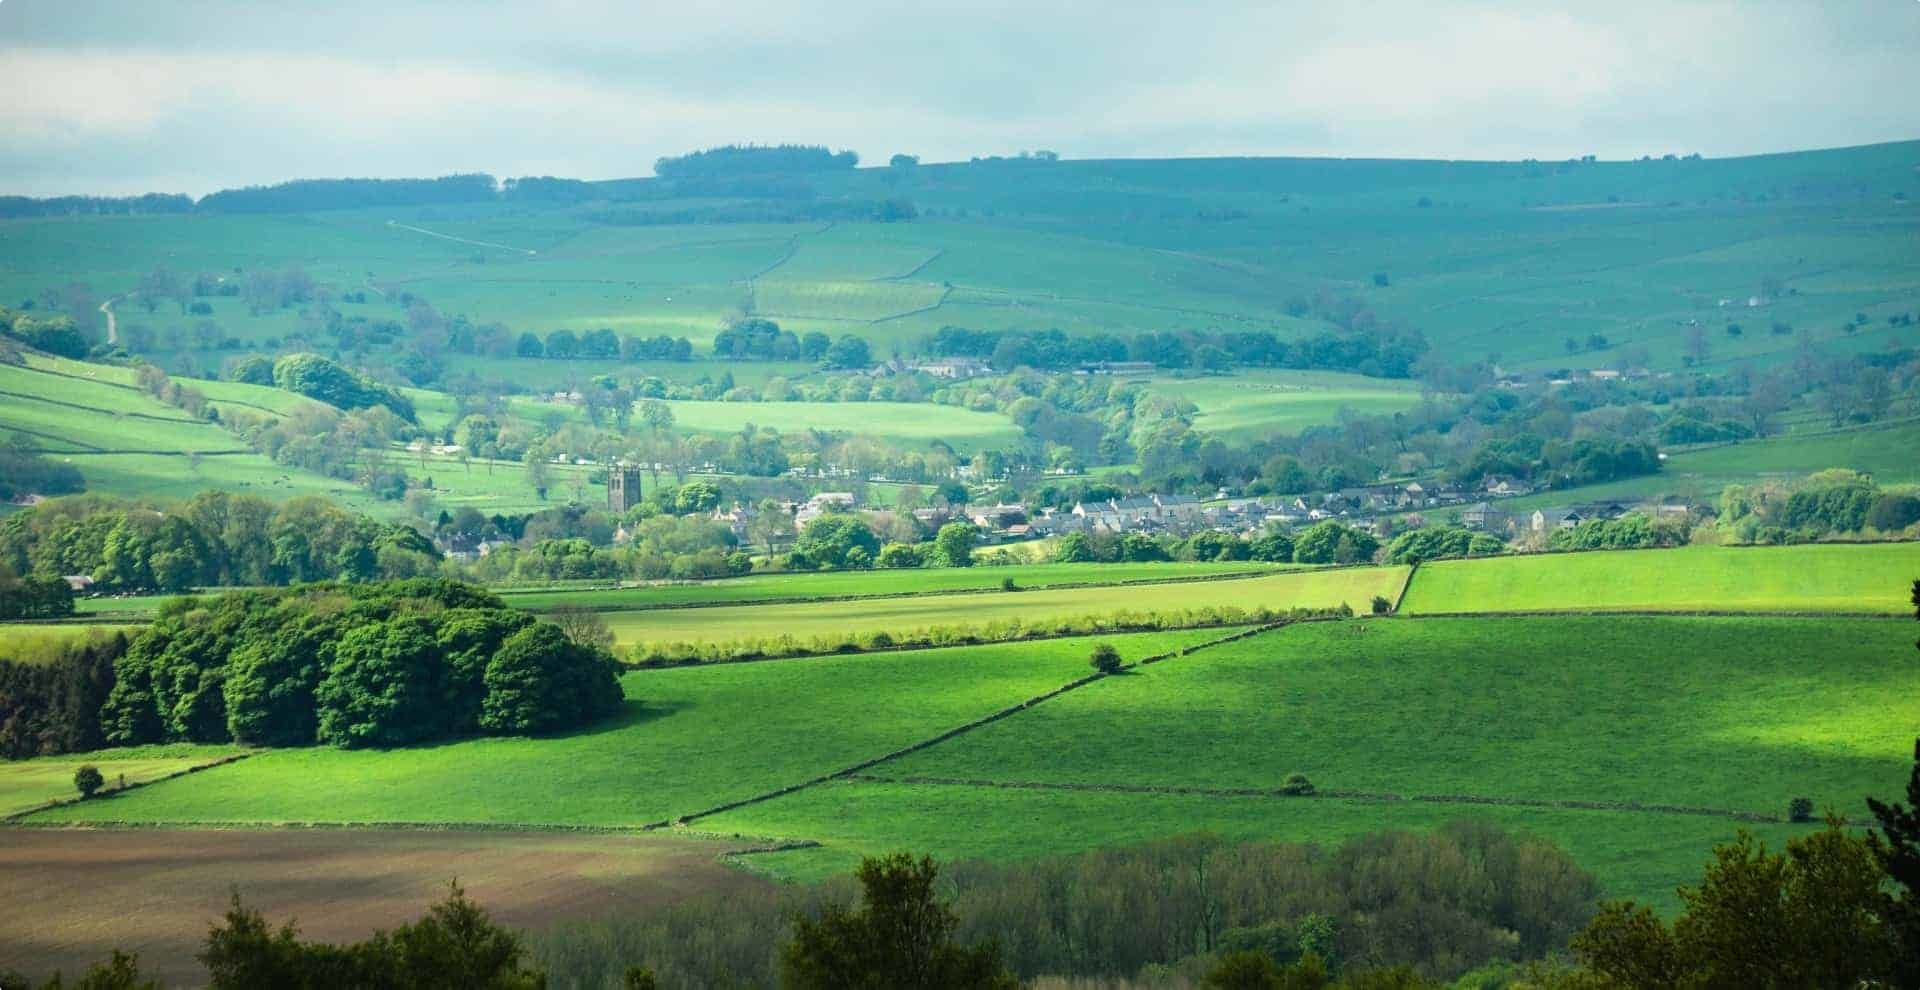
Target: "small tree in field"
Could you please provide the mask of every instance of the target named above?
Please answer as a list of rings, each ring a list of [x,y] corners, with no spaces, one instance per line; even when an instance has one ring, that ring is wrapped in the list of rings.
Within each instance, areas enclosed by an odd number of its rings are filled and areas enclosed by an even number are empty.
[[[1796,797],[1789,802],[1789,820],[1798,823],[1809,822],[1813,820],[1814,804],[1810,798],[1804,797]]]
[[[1116,674],[1120,669],[1122,661],[1118,650],[1110,644],[1102,643],[1095,645],[1090,655],[1090,665],[1102,674]]]
[[[1290,796],[1312,796],[1315,792],[1315,787],[1304,773],[1295,772],[1288,775],[1281,788],[1281,793]]]
[[[1391,611],[1392,604],[1386,597],[1377,595],[1372,598],[1371,605],[1371,610],[1374,615],[1384,615]]]
[[[74,783],[76,788],[81,794],[83,798],[90,798],[104,785],[105,781],[103,776],[97,767],[89,764],[79,768],[74,775]]]

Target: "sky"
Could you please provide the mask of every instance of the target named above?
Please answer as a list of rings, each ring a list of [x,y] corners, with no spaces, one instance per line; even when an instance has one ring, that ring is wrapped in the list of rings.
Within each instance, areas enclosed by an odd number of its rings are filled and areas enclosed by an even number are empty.
[[[606,178],[648,175],[656,157],[728,142],[829,144],[877,164],[902,151],[932,162],[1047,148],[1069,158],[1253,155],[1505,159],[1702,153],[1711,157],[1920,139],[1920,0],[1562,0],[1127,3],[1026,0],[595,2],[495,3],[484,0],[251,0],[0,0],[0,194],[189,192],[313,177],[442,175],[456,172]]]

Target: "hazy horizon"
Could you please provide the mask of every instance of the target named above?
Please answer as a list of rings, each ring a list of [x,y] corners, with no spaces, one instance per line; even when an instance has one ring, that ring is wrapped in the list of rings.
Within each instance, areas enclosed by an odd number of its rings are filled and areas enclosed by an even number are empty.
[[[1046,148],[1073,159],[1249,156],[1503,160],[1703,153],[1714,158],[1882,143],[1920,138],[1920,63],[1920,3],[1634,3],[1550,10],[1508,0],[1434,6],[1393,0],[1359,10],[1217,2],[1179,11],[1087,5],[943,4],[903,14],[878,5],[737,3],[715,12],[629,8],[596,0],[545,6],[440,2],[251,5],[211,0],[130,9],[102,0],[0,0],[0,130],[0,195],[204,193],[298,178],[431,176],[462,172],[606,179],[649,175],[655,157],[731,142],[828,144],[877,165],[898,151],[936,162]]]

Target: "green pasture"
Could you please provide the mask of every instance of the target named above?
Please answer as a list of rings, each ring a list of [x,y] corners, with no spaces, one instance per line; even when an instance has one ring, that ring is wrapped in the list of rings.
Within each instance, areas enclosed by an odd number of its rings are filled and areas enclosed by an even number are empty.
[[[978,647],[634,672],[622,678],[629,700],[625,712],[606,723],[558,737],[478,739],[389,751],[352,751],[318,748],[269,751],[235,764],[101,801],[40,814],[33,820],[196,823],[387,822],[634,826],[690,813],[813,777],[898,748],[1041,693],[1086,673],[1090,640],[1065,639]],[[1110,637],[1127,654],[1143,655],[1222,635],[1212,630]]]
[[[616,610],[773,601],[907,595],[997,589],[1009,578],[1020,588],[1044,588],[1061,585],[1115,585],[1250,574],[1289,569],[1295,566],[1254,562],[1161,562],[1117,564],[1083,563],[807,573],[771,573],[711,581],[662,583],[630,588],[571,591],[502,591],[509,603],[524,609],[539,610],[564,605]]]
[[[1111,679],[874,771],[886,775],[1064,783],[1271,789],[1297,770],[1328,790],[1694,806],[1784,815],[1789,800],[1800,795],[1849,814],[1863,813],[1862,795],[1896,790],[1911,764],[1914,725],[1920,725],[1920,696],[1913,693],[1911,624],[1856,619],[1551,617],[1547,618],[1371,620],[1293,626]]]
[[[755,861],[779,875],[808,879],[844,869],[855,855],[907,847],[945,857],[1025,858],[1207,829],[1236,837],[1328,841],[1389,827],[1427,828],[1453,818],[1483,818],[1553,838],[1599,876],[1611,895],[1639,897],[1671,910],[1673,886],[1696,878],[1710,846],[1746,827],[1777,845],[1797,827],[1648,809],[1648,804],[1782,815],[1794,796],[1857,817],[1865,795],[1895,795],[1905,778],[1920,707],[1907,676],[1912,636],[1906,624],[1857,619],[1540,617],[1523,619],[1387,619],[1297,625],[1103,680],[1008,718],[865,772],[882,782],[839,782],[699,820],[696,829],[819,840],[827,846]],[[1368,797],[1153,793],[1154,788],[1275,790],[1293,772],[1305,773],[1324,792],[1360,792]],[[1604,808],[1538,807],[1530,801],[1595,802]],[[1414,799],[1480,797],[1492,804]]]
[[[752,867],[781,879],[811,882],[851,872],[862,856],[910,850],[946,859],[978,858],[1007,861],[1083,852],[1203,831],[1241,840],[1307,841],[1328,844],[1388,829],[1426,830],[1459,818],[1486,821],[1553,839],[1600,879],[1606,897],[1632,897],[1670,914],[1679,907],[1675,887],[1696,884],[1713,844],[1729,841],[1744,827],[1777,849],[1806,826],[1743,823],[1708,817],[1599,811],[1349,800],[1014,789],[957,785],[835,782],[699,820],[690,826],[698,831],[812,839],[822,846],[752,856]]]
[[[0,660],[33,664],[50,662],[71,646],[83,643],[90,639],[110,637],[118,633],[133,633],[138,631],[139,625],[108,622],[93,624],[82,622],[6,622],[0,624]]]
[[[1319,372],[1246,372],[1232,375],[1192,379],[1156,381],[1152,387],[1155,392],[1191,401],[1198,408],[1195,429],[1247,439],[1298,432],[1306,427],[1335,424],[1344,410],[1360,415],[1387,415],[1410,408],[1419,402],[1419,392],[1402,383],[1353,375]]]
[[[1423,563],[1410,584],[1399,611],[1408,614],[1468,612],[1591,610],[1907,613],[1912,582],[1920,576],[1920,544],[1808,545],[1773,547],[1688,547],[1676,549],[1521,555]]]
[[[894,635],[937,626],[978,625],[998,621],[1103,616],[1122,611],[1143,613],[1230,606],[1245,609],[1326,608],[1346,603],[1364,612],[1375,595],[1396,599],[1405,581],[1407,568],[1394,566],[1302,571],[1238,579],[1158,585],[1128,585],[955,595],[929,595],[765,607],[749,605],[688,609],[657,609],[609,612],[605,620],[622,645],[760,639],[789,635],[802,640],[817,636],[887,632]]]
[[[0,761],[0,816],[26,810],[52,800],[78,797],[73,775],[81,766],[92,765],[99,769],[106,781],[105,790],[110,793],[120,787],[123,779],[127,785],[143,784],[160,777],[211,761],[234,752],[230,747],[180,745],[151,746],[101,750],[83,754],[71,754],[16,761]]]

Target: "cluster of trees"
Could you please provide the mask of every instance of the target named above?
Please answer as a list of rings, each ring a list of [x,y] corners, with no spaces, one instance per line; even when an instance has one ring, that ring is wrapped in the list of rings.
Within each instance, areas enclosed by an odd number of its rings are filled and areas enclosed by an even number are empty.
[[[772,173],[800,173],[851,170],[858,165],[858,154],[850,150],[835,153],[825,146],[788,144],[769,146],[748,144],[723,146],[695,151],[684,155],[660,157],[653,165],[656,176],[668,179],[732,176],[754,176]]]
[[[543,339],[531,332],[522,332],[515,341],[512,352],[515,357],[528,358],[624,360],[629,362],[650,361],[689,361],[693,355],[692,343],[685,337],[676,338],[663,334],[650,337],[617,335],[610,329],[602,328],[577,334],[567,329],[554,330]],[[478,352],[482,342],[476,337],[467,353]],[[461,350],[457,339],[453,349]]]
[[[6,567],[0,565],[0,619],[51,619],[71,616],[74,611],[72,587],[61,577],[19,577]]]
[[[1744,542],[1771,543],[1807,542],[1837,536],[1894,536],[1910,532],[1920,521],[1920,492],[1907,488],[1883,489],[1868,475],[1845,469],[1833,469],[1815,474],[1799,482],[1728,486],[1720,498],[1720,526]]]
[[[953,326],[940,327],[929,339],[925,348],[936,357],[977,357],[1006,372],[1021,367],[1057,371],[1106,362],[1147,362],[1161,368],[1223,371],[1238,367],[1287,368],[1350,371],[1374,377],[1409,378],[1427,350],[1426,340],[1416,331],[1401,331],[1370,325],[1352,330],[1329,331],[1290,340],[1272,332],[1167,331],[1123,336],[1107,333],[1068,335],[1056,329],[1041,331],[981,331]]]
[[[1507,548],[1505,542],[1490,534],[1449,526],[1431,526],[1398,534],[1386,545],[1383,562],[1394,564],[1409,564],[1444,558],[1503,554]]]
[[[1057,562],[1247,561],[1340,564],[1362,563],[1372,560],[1381,547],[1378,540],[1369,532],[1329,519],[1297,533],[1277,526],[1251,538],[1210,529],[1181,537],[1140,534],[1070,533],[1058,540],[1052,558]]]
[[[325,402],[340,409],[349,411],[383,405],[402,419],[412,423],[416,419],[412,402],[396,391],[373,382],[334,361],[313,353],[298,353],[279,358],[273,365],[272,375],[274,384],[282,389]]]
[[[506,606],[498,597],[472,586],[436,579],[357,585],[327,583],[168,602],[114,663],[115,681],[98,714],[108,743],[128,746],[166,741],[227,742],[280,746],[389,747],[453,736],[542,733],[583,725],[618,710],[623,702],[614,660],[599,646],[573,641],[558,627]]]
[[[855,880],[690,899],[654,914],[558,925],[534,937],[531,950],[556,985],[611,986],[639,959],[663,985],[920,986],[972,987],[1061,982],[1137,985],[1269,986],[1208,979],[1226,960],[1246,952],[1283,965],[1314,957],[1327,977],[1324,982],[1274,985],[1320,988],[1342,979],[1354,986],[1423,987],[1484,967],[1542,958],[1563,946],[1594,914],[1598,884],[1561,850],[1546,841],[1477,824],[1455,823],[1429,833],[1388,832],[1362,836],[1333,847],[1286,843],[1236,843],[1205,834],[1008,865],[971,861],[941,867],[902,854],[864,862]]]
[[[72,359],[83,359],[90,353],[92,345],[87,335],[73,316],[62,314],[41,317],[0,306],[0,340],[10,340],[42,352]]]
[[[50,657],[20,657],[10,649],[0,654],[0,757],[16,759],[96,749],[106,744],[98,714],[114,684],[114,663],[125,651],[129,642],[122,633],[101,634],[63,647]]]
[[[194,200],[186,195],[149,193],[144,195],[125,197],[70,196],[39,198],[19,196],[0,196],[0,219],[65,216],[116,216],[188,213],[194,208]]]
[[[83,491],[85,487],[84,479],[78,469],[69,464],[49,459],[36,451],[28,437],[20,434],[9,434],[0,444],[0,500],[9,500],[21,495],[55,496]]]
[[[351,513],[318,496],[304,496],[277,502],[263,497],[208,491],[184,502],[125,500],[93,494],[49,500],[0,520],[0,565],[16,574],[54,580],[66,575],[89,575],[103,591],[179,591],[202,586],[254,586],[325,580],[359,581],[437,574],[442,557],[431,542],[410,528]]]
[[[819,330],[800,335],[781,329],[774,320],[757,317],[731,319],[714,338],[713,351],[716,358],[794,361],[816,361],[829,370],[848,370],[865,369],[873,363],[869,345],[864,338],[845,333],[835,340]]]
[[[1633,513],[1614,520],[1592,519],[1586,520],[1571,528],[1555,530],[1549,537],[1547,545],[1550,550],[1586,550],[1673,547],[1686,545],[1691,539],[1692,524],[1689,518],[1673,518],[1651,519],[1643,514]]]
[[[492,201],[496,196],[497,183],[492,175],[476,173],[453,175],[432,179],[337,179],[297,180],[273,185],[220,190],[202,197],[195,206],[197,211],[224,213],[273,213],[366,208],[439,205]]]

